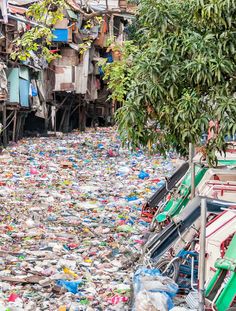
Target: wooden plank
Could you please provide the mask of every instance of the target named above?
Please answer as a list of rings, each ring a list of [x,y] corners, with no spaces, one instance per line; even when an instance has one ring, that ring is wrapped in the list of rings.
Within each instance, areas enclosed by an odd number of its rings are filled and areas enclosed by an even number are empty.
[[[63,131],[64,133],[68,133],[69,131],[70,115],[72,104],[72,100],[69,105],[66,109],[67,113],[65,117],[65,120],[63,126]]]
[[[18,277],[4,276],[0,276],[0,281],[9,282],[17,284],[22,283],[30,283],[35,284],[33,283],[38,283],[43,280],[45,280],[45,277],[35,275],[31,276],[22,278]]]
[[[13,130],[13,137],[12,139],[15,143],[16,141],[16,131],[17,117],[17,112],[15,109],[14,113],[14,117]]]
[[[15,137],[16,141],[18,141],[20,134],[22,120],[22,116],[20,113],[18,116],[18,120],[16,128],[16,139]]]
[[[6,102],[4,102],[3,107],[3,144],[5,148],[7,145],[7,131],[6,127],[7,117],[6,112],[7,114],[6,106]]]
[[[6,121],[7,124],[8,120],[12,120],[11,119],[14,113],[14,111],[13,111],[7,116]]]
[[[62,131],[62,129],[65,117],[67,110],[66,112],[66,108],[65,107],[63,113],[59,127],[59,131]]]
[[[4,101],[7,100],[7,95],[2,93],[0,95],[0,101]]]
[[[20,140],[23,136],[23,134],[25,123],[26,117],[27,119],[28,112],[24,112],[23,115],[20,129],[19,136]]]

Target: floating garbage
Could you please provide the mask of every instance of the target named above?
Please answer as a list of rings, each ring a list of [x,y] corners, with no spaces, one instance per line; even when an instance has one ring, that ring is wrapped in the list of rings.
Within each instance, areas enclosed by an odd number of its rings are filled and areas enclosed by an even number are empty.
[[[138,176],[140,179],[145,179],[150,177],[149,173],[145,172],[146,171],[141,171]]]
[[[84,282],[80,281],[71,281],[61,280],[57,280],[56,284],[59,286],[63,287],[70,292],[74,294],[77,294],[79,292],[78,287]]]
[[[132,265],[128,265],[135,257],[139,258],[148,232],[148,224],[140,218],[142,204],[156,189],[157,180],[163,180],[169,172],[168,162],[174,170],[176,159],[167,160],[157,155],[149,155],[137,150],[132,152],[122,147],[114,128],[103,128],[95,131],[91,129],[83,133],[75,132],[65,136],[45,138],[25,138],[4,150],[0,156],[0,252],[1,256],[0,269],[0,311],[23,311],[114,310],[129,310],[131,290]],[[152,292],[154,296],[158,294],[169,304],[170,296],[164,292]],[[144,179],[139,177],[140,172],[144,172]]]

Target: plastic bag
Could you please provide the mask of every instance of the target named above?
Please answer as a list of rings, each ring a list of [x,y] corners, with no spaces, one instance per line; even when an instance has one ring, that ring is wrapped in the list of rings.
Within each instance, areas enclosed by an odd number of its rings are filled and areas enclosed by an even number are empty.
[[[135,302],[135,311],[167,311],[168,309],[168,302],[169,298],[168,295],[161,293],[153,293],[142,290],[137,294]]]
[[[150,310],[155,310],[161,311],[159,310],[167,311],[174,307],[171,298],[175,296],[178,290],[178,285],[171,279],[167,277],[161,276],[159,269],[148,269],[142,267],[136,271],[133,281],[134,285],[134,294],[135,300],[133,308],[133,311]],[[143,309],[140,308],[141,304]]]
[[[30,92],[31,90],[31,94],[29,94],[33,97],[38,96],[38,92],[37,87],[33,84],[31,82],[30,88],[31,86]]]
[[[139,178],[143,180],[144,179],[151,177],[150,176],[147,172],[143,171],[141,171],[138,176]]]
[[[59,286],[66,288],[68,291],[74,294],[77,294],[78,292],[78,286],[82,284],[84,282],[80,281],[71,281],[61,280],[57,280],[56,284]]]

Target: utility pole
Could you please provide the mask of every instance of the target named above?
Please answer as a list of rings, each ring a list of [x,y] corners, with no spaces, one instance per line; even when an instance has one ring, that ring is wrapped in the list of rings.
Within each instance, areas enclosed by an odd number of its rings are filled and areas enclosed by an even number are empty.
[[[207,207],[207,203],[206,198],[202,198],[204,199],[201,199],[201,221],[200,240],[200,254],[199,261],[199,311],[204,311],[205,309],[205,258],[206,238],[206,227]]]
[[[195,156],[194,151],[194,145],[191,143],[189,143],[189,164],[191,175],[191,198],[192,200],[195,196],[195,163],[193,162],[194,154]]]

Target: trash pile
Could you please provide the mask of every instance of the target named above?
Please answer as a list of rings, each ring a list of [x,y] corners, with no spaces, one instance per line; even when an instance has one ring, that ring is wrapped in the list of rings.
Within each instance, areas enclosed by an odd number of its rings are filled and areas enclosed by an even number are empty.
[[[163,178],[171,175],[177,161],[170,155],[167,160],[157,155],[150,156],[139,150],[132,152],[122,147],[114,128],[103,128],[96,131],[90,130],[84,133],[75,132],[61,138],[35,138],[25,139],[7,148],[0,156],[0,259],[0,311],[6,311],[46,311],[105,310],[129,310],[133,269],[127,264],[140,254],[148,229],[148,224],[139,217],[143,202],[160,187]]]

